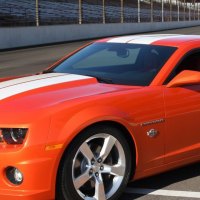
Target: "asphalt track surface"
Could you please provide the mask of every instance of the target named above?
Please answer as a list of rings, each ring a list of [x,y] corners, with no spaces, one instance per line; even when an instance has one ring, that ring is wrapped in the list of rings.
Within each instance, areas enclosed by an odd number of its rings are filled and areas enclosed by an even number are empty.
[[[191,200],[200,199],[200,162],[192,165],[178,169],[165,173],[138,181],[129,184],[126,191],[120,199],[121,200],[131,200],[135,199],[140,200]],[[41,71],[65,55],[90,41],[75,42],[41,47],[30,48],[26,49],[9,51],[5,52],[0,52],[0,77],[13,76],[19,75],[30,74],[35,73]],[[174,34],[187,34],[200,35],[200,27],[193,27],[191,28],[187,28],[157,32],[153,33]]]

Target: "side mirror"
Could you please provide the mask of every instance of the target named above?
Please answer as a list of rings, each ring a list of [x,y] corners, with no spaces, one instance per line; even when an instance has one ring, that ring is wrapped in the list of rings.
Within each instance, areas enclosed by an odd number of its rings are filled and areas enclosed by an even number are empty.
[[[170,88],[173,87],[188,85],[191,85],[200,84],[200,72],[197,71],[185,70],[183,71],[176,76],[168,83],[166,87]]]

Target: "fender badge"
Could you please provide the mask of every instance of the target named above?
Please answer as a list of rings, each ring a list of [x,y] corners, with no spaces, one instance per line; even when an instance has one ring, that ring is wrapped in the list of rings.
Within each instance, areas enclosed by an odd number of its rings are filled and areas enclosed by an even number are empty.
[[[142,126],[146,126],[154,124],[162,123],[166,121],[163,119],[157,119],[159,120],[154,120],[146,122],[139,124]]]
[[[147,136],[149,136],[151,138],[157,137],[156,136],[158,133],[158,131],[154,129],[152,129],[147,132]]]

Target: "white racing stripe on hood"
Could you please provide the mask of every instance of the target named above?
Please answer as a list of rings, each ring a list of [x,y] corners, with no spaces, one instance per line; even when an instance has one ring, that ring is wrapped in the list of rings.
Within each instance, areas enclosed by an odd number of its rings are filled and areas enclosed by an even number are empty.
[[[93,78],[91,77],[79,75],[67,74],[61,74],[51,73],[53,74],[48,74],[31,76],[23,78],[16,79],[0,83],[0,100],[2,100],[9,97],[25,92],[36,89],[48,86],[55,85],[60,83],[64,83],[68,82],[81,80]]]
[[[19,78],[14,79],[3,82],[0,83],[0,89],[5,87],[9,87],[10,86],[24,83],[37,80],[49,78],[61,76],[65,75],[67,74],[57,73],[52,73],[47,74],[35,75],[25,77]]]

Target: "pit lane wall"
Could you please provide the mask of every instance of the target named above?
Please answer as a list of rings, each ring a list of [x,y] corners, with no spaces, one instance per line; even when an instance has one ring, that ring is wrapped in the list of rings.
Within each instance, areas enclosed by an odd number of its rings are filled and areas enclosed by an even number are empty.
[[[4,28],[0,28],[0,50],[32,46],[35,46],[49,44],[59,43],[71,41],[89,39],[98,38],[116,35],[120,35],[140,33],[173,29],[179,28],[196,26],[200,25],[200,21],[183,21],[179,22],[164,22],[144,23],[140,23],[108,24],[94,24],[72,25],[60,25],[50,26],[28,27]]]

